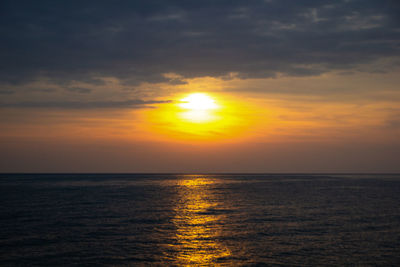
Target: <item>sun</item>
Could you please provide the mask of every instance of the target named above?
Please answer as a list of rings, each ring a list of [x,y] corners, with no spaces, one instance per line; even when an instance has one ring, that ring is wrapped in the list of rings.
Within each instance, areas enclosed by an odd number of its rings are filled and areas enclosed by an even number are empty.
[[[162,140],[166,138],[184,142],[189,141],[203,142],[226,141],[243,138],[241,134],[247,128],[251,121],[248,112],[250,109],[244,102],[226,94],[211,92],[213,93],[193,91],[185,94],[178,94],[174,96],[170,96],[171,101],[156,108],[152,109],[147,109],[145,113],[147,122],[146,126]]]
[[[188,96],[180,100],[179,106],[182,108],[190,110],[196,110],[201,111],[216,109],[219,107],[216,103],[214,99],[212,99],[209,95],[202,93],[193,93]]]
[[[208,95],[204,93],[192,93],[179,101],[178,105],[183,111],[179,113],[181,119],[188,122],[195,123],[204,123],[213,121],[217,119],[215,112],[215,110],[220,108],[214,99]]]

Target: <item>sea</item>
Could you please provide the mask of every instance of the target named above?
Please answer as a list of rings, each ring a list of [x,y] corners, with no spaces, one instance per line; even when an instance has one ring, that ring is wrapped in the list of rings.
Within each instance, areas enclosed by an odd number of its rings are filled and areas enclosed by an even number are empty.
[[[0,174],[0,266],[400,266],[400,174]]]

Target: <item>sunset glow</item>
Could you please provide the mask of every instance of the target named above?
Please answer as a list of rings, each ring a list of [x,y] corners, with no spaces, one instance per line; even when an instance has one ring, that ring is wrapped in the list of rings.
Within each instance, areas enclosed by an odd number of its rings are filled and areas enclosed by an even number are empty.
[[[121,171],[130,172],[247,172],[331,171],[340,172],[398,172],[400,152],[400,89],[397,1],[368,0],[368,4],[345,0],[329,4],[319,1],[305,4],[301,1],[286,2],[278,1],[201,1],[191,4],[174,1],[132,1],[115,5],[101,1],[88,3],[84,1],[68,4],[62,1],[50,6],[47,1],[23,2],[5,0],[3,16],[1,59],[0,92],[0,168],[5,172]],[[41,151],[40,157],[31,151]]]
[[[0,6],[0,193],[3,202],[0,226],[3,230],[0,266],[273,266],[397,266],[400,261],[399,232],[400,198],[400,0],[280,1],[276,0],[198,1],[194,0],[90,1],[2,0]]]
[[[194,93],[182,99],[178,105],[180,107],[185,110],[179,113],[179,117],[183,120],[195,123],[204,123],[219,119],[213,111],[221,107],[215,103],[215,100],[208,95],[203,93]]]
[[[210,110],[218,108],[218,106],[215,102],[215,100],[208,95],[203,93],[194,93],[182,99],[181,100],[179,106],[185,109],[194,110]]]
[[[256,114],[253,107],[251,109],[245,101],[219,94],[203,93],[190,93],[175,96],[176,100],[171,103],[161,105],[154,109],[143,111],[146,115],[144,120],[145,131],[148,131],[151,136],[160,140],[166,140],[174,142],[193,142],[201,144],[210,143],[238,142],[244,138],[248,138],[252,135],[250,125],[254,125],[255,121],[254,115]]]

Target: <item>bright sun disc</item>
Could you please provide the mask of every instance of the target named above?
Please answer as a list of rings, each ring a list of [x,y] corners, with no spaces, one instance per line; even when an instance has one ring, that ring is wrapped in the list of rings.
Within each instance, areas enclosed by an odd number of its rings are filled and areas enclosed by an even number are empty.
[[[220,94],[201,92],[195,92],[182,95],[171,96],[172,101],[163,105],[159,105],[157,109],[148,109],[147,114],[148,126],[153,132],[164,136],[178,141],[199,141],[203,142],[222,140],[230,140],[237,137],[243,138],[239,134],[248,126],[249,122],[243,119],[243,110],[247,110],[244,103],[235,100],[226,95]]]
[[[182,108],[188,109],[191,110],[209,110],[218,108],[218,106],[213,99],[209,96],[203,93],[194,93],[180,100],[181,103],[178,105]]]

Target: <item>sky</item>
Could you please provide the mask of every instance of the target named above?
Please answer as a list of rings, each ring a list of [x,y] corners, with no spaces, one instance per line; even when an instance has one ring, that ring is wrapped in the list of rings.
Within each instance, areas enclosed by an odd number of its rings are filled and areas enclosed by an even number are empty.
[[[395,0],[340,0],[336,1],[242,0],[185,1],[171,0],[121,1],[42,1],[2,0],[0,6],[0,172],[164,172],[168,173],[265,172],[337,172],[400,172],[400,2]]]

